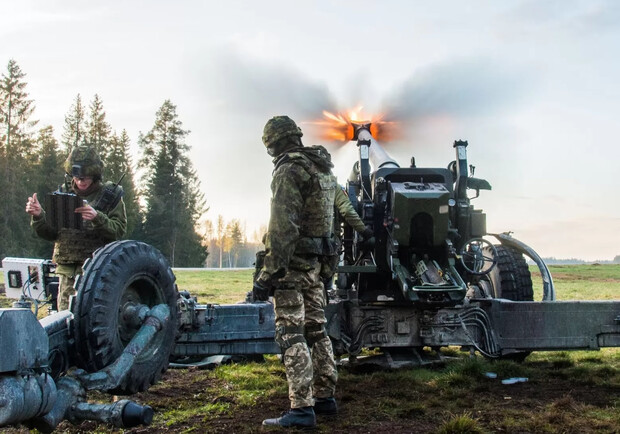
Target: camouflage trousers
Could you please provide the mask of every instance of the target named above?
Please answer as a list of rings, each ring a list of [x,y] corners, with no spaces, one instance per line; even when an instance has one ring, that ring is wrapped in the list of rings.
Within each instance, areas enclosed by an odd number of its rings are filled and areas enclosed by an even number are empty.
[[[74,286],[77,275],[81,273],[81,267],[78,265],[68,265],[65,264],[57,266],[56,273],[59,277],[59,286],[57,300],[58,311],[69,309],[69,299],[71,295],[75,294]]]
[[[331,342],[323,330],[326,321],[324,309],[326,303],[323,286],[319,274],[322,267],[317,258],[305,259],[300,269],[290,269],[286,276],[280,280],[280,288],[274,291],[276,338],[283,350],[283,358],[289,389],[289,398],[291,402],[291,408],[314,406],[314,398],[325,398],[334,396],[338,375]]]
[[[321,260],[321,266],[320,277],[323,283],[326,290],[332,289],[333,283],[333,278],[338,268],[338,264],[340,260],[340,255],[331,255],[329,256],[324,256]]]

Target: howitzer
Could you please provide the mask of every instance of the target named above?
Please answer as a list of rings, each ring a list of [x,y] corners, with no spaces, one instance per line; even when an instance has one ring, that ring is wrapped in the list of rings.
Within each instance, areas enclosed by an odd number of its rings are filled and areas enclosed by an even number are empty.
[[[404,167],[391,158],[372,136],[368,124],[356,124],[353,144],[357,145],[360,154],[345,188],[363,221],[372,229],[377,243],[370,250],[352,229],[345,227],[344,248],[336,286],[326,307],[327,331],[336,352],[349,366],[370,363],[398,367],[434,362],[423,349],[458,346],[491,358],[523,359],[532,351],[620,347],[620,301],[556,301],[552,278],[544,262],[534,250],[507,233],[489,234],[486,230],[486,215],[470,202],[491,184],[472,175],[467,162],[467,141],[454,142],[456,159],[445,168]],[[281,352],[275,342],[274,306],[268,302],[247,302],[231,305],[200,304],[189,293],[177,291],[173,272],[162,254],[150,245],[134,241],[117,241],[98,250],[85,264],[83,274],[76,282],[77,295],[71,299],[70,308],[38,322],[28,310],[0,310],[0,321],[12,321],[0,327],[0,339],[5,350],[0,357],[0,385],[27,405],[10,405],[11,400],[0,401],[0,426],[15,422],[52,429],[64,418],[75,422],[89,418],[126,426],[150,422],[151,410],[129,403],[104,406],[85,403],[86,390],[97,389],[117,393],[133,393],[148,389],[168,366],[209,365],[222,356],[257,356]],[[543,300],[534,302],[531,275],[524,256],[531,258],[541,270]],[[36,338],[13,339],[6,331],[36,329]],[[380,349],[379,356],[358,357],[364,348]],[[12,271],[12,282],[29,280]],[[30,354],[18,363],[15,354]]]
[[[471,200],[492,187],[486,180],[473,177],[468,165],[466,140],[454,142],[456,159],[445,168],[421,168],[414,165],[402,169],[370,134],[370,124],[354,124],[354,144],[358,146],[359,155],[346,186],[351,201],[366,224],[373,229],[376,243],[370,252],[355,231],[345,226],[343,259],[338,269],[337,288],[332,292],[326,311],[328,333],[339,356],[348,356],[348,363],[376,363],[399,366],[430,362],[423,349],[455,345],[495,358],[523,359],[534,350],[585,349],[620,346],[620,301],[556,301],[552,277],[544,262],[534,250],[508,233],[487,234],[486,215],[473,207]],[[273,341],[273,306],[269,303],[248,303],[233,305],[201,305],[187,298],[181,316],[184,327],[173,354],[178,357],[233,354],[280,353]],[[524,256],[531,258],[539,267],[542,279],[542,301],[535,302],[530,271]],[[363,348],[378,348],[384,355],[374,358],[357,358]]]

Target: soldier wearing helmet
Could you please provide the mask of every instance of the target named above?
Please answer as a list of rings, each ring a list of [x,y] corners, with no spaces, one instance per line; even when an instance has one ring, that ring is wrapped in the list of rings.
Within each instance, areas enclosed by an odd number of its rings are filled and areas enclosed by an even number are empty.
[[[69,298],[73,291],[76,276],[81,274],[83,262],[98,248],[108,243],[119,239],[125,234],[127,221],[125,207],[122,197],[122,188],[111,183],[102,181],[103,164],[95,149],[88,145],[81,145],[74,148],[64,164],[65,182],[58,190],[64,193],[74,193],[83,200],[83,206],[76,208],[75,212],[81,214],[83,222],[82,229],[54,227],[46,218],[46,213],[39,201],[36,193],[29,197],[26,206],[26,212],[31,215],[31,225],[39,237],[55,242],[53,260],[57,264],[56,273],[59,277],[59,291],[57,300],[58,310],[68,309]]]
[[[255,282],[253,291],[254,299],[265,300],[273,294],[276,318],[276,339],[282,350],[292,408],[282,417],[264,420],[262,424],[289,427],[312,427],[316,425],[315,414],[336,414],[337,407],[334,395],[337,379],[337,371],[331,343],[325,329],[325,309],[326,301],[320,275],[322,258],[336,253],[332,237],[334,200],[337,186],[329,153],[321,146],[304,147],[301,141],[302,131],[289,116],[277,116],[267,121],[262,139],[269,155],[275,158],[272,184],[271,214],[265,244],[266,250],[263,268]]]

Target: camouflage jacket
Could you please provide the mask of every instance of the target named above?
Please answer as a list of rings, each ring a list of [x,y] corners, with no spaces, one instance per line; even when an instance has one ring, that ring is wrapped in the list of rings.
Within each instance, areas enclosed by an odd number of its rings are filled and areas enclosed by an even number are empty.
[[[282,277],[291,266],[303,269],[303,255],[332,255],[337,247],[332,242],[334,198],[337,188],[336,179],[331,172],[332,165],[330,155],[322,146],[296,148],[274,159],[274,168],[272,184],[271,214],[265,243],[266,249],[263,272],[259,279],[265,281],[272,277]]]
[[[353,206],[347,194],[340,188],[338,188],[335,195],[334,205],[336,210],[342,219],[356,231],[361,234],[366,230],[366,226]]]
[[[32,217],[31,225],[38,236],[47,240],[55,241],[53,261],[60,266],[64,265],[79,266],[98,248],[113,241],[120,239],[126,232],[127,220],[124,201],[121,199],[115,207],[107,212],[97,211],[97,216],[91,221],[83,221],[83,230],[69,229],[58,230],[47,222],[45,211],[38,217]],[[103,190],[103,184],[101,184],[86,196],[79,196],[92,205],[97,203]],[[62,191],[76,193],[70,188],[62,187]]]

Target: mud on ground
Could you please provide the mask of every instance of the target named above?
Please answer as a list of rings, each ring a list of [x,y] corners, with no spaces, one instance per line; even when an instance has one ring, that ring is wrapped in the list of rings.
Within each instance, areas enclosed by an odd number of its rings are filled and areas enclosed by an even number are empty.
[[[537,372],[524,383],[505,385],[498,379],[481,378],[477,376],[473,379],[451,374],[435,379],[408,381],[403,372],[354,374],[342,371],[337,396],[341,411],[338,416],[319,417],[316,432],[343,433],[407,433],[490,432],[524,433],[537,432],[566,433],[620,433],[620,387],[617,370],[611,367],[607,373],[612,381],[607,384],[596,384],[581,377],[577,382],[564,367],[555,363],[534,363],[533,368]],[[58,428],[58,432],[75,433],[95,432],[106,433],[150,433],[157,432],[182,433],[186,432],[207,433],[254,433],[282,431],[278,429],[262,427],[261,422],[264,418],[277,416],[289,406],[285,390],[268,398],[258,399],[254,405],[242,404],[231,391],[235,387],[215,375],[213,371],[183,370],[168,370],[160,383],[149,390],[131,397],[136,402],[152,406],[157,414],[152,425],[121,431],[100,423],[86,422],[76,426],[64,421]],[[107,394],[88,395],[98,402],[114,399]],[[196,414],[190,410],[210,404],[214,410]],[[27,429],[8,429],[7,433],[26,433]],[[179,412],[174,416],[163,416],[175,410]],[[189,409],[188,416],[182,416],[185,409]]]

